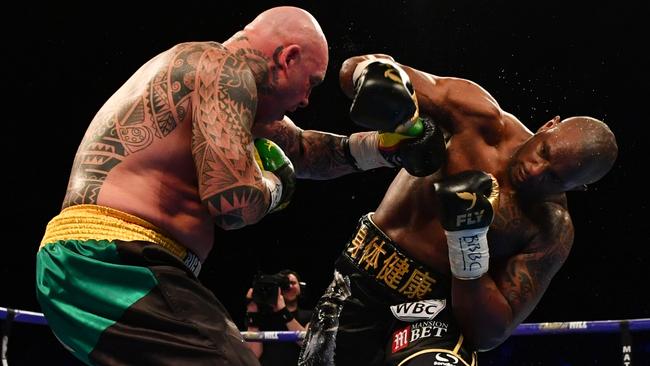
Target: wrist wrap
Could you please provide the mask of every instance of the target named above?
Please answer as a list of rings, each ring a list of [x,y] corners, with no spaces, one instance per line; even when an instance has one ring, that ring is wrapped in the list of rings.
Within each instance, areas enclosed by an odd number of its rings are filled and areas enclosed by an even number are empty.
[[[285,307],[275,313],[284,323],[287,323],[294,319],[294,315]]]

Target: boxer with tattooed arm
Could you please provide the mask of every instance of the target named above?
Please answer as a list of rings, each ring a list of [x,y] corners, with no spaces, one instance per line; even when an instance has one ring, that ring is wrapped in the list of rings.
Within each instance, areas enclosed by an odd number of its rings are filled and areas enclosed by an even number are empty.
[[[37,254],[36,278],[37,298],[52,330],[64,346],[86,364],[99,365],[259,365],[253,354],[243,343],[242,336],[217,298],[196,279],[202,264],[215,245],[227,245],[215,237],[214,225],[230,231],[255,223],[269,213],[285,208],[291,199],[295,178],[328,179],[358,171],[396,164],[380,159],[364,159],[363,155],[374,151],[354,149],[356,144],[372,131],[355,134],[357,138],[300,129],[284,114],[308,106],[311,90],[323,81],[328,63],[327,41],[315,17],[302,9],[284,6],[266,10],[225,42],[189,42],[176,45],[147,61],[104,104],[91,121],[76,154],[61,212],[49,222]],[[356,166],[352,149],[365,165]]]

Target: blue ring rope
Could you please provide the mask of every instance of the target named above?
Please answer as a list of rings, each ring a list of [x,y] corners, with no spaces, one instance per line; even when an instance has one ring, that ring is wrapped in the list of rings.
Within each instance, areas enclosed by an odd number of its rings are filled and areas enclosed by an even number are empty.
[[[629,331],[646,331],[650,330],[650,318],[643,318],[639,319],[586,321],[554,322],[532,323],[521,323],[511,335],[534,335],[557,334],[596,333],[615,333],[620,331],[622,325],[627,324]],[[305,331],[271,331],[255,332],[243,331],[242,335],[245,341],[272,341],[289,342],[302,340],[305,335]],[[13,309],[15,314],[13,321],[32,324],[47,325],[47,321],[42,313]],[[0,319],[6,319],[8,309],[0,306]]]

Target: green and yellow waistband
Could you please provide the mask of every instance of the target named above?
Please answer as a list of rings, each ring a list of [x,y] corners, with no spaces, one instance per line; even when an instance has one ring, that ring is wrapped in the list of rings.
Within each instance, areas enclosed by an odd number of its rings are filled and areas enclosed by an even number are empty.
[[[158,244],[182,260],[194,274],[198,275],[201,265],[197,256],[189,250],[162,232],[163,231],[147,221],[130,214],[108,207],[96,205],[83,204],[68,207],[63,210],[49,222],[39,248],[51,243],[68,240],[99,240],[144,241]]]

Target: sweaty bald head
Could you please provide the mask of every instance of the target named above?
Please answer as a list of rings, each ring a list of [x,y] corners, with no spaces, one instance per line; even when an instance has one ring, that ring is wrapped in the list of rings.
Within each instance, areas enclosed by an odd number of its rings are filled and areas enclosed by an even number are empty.
[[[566,134],[575,136],[573,143],[576,148],[576,159],[581,167],[580,171],[583,182],[587,184],[595,182],[604,176],[612,167],[617,157],[618,149],[615,137],[609,127],[603,122],[594,118],[585,116],[569,117],[560,123],[557,128]]]
[[[257,109],[255,115],[255,123],[264,123],[282,119],[286,113],[308,106],[311,90],[323,81],[328,65],[328,49],[326,39],[320,26],[314,17],[306,11],[297,7],[281,6],[264,11],[240,31],[224,43],[227,48],[244,61],[252,73],[257,87]]]
[[[327,42],[322,30],[316,19],[308,12],[300,8],[287,6],[282,6],[269,9],[260,14],[250,23],[245,27],[242,33],[246,36],[253,47],[267,54],[272,54],[277,51],[278,47],[286,47],[287,45],[294,44],[298,45],[306,51],[308,56],[314,57],[327,63],[328,52],[327,51]]]

